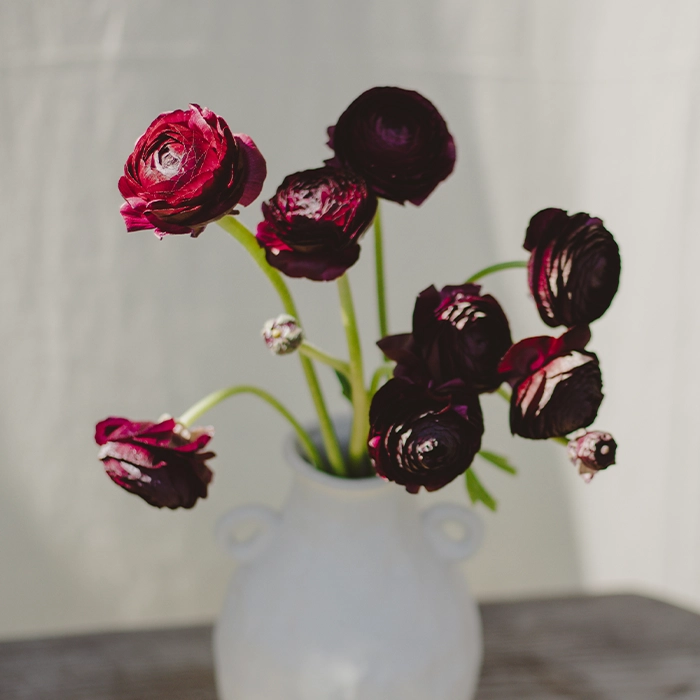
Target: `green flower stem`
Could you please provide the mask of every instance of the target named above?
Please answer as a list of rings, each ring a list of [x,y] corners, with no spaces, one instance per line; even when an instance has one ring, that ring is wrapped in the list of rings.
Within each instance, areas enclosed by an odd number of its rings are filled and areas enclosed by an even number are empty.
[[[379,388],[379,383],[383,377],[387,377],[392,374],[394,367],[393,365],[385,364],[377,368],[372,377],[368,394],[371,401],[371,399]]]
[[[510,402],[511,398],[511,393],[510,393],[505,389],[501,385],[496,391],[496,393],[507,401]]]
[[[213,392],[195,404],[184,413],[177,422],[188,428],[205,413],[224,400],[235,395],[245,393],[253,394],[265,401],[287,419],[296,432],[300,441],[306,450],[308,456],[316,468],[321,469],[322,465],[321,455],[306,431],[288,410],[275,398],[267,392],[254,386],[244,385],[239,385]]]
[[[249,230],[235,216],[227,215],[216,222],[241,244],[247,251],[269,279],[279,296],[287,313],[292,316],[301,324],[297,310],[288,288],[279,272],[267,263],[264,249],[260,247],[253,233]]]
[[[277,292],[287,313],[295,318],[301,326],[301,321],[292,297],[281,275],[267,263],[264,250],[259,246],[255,237],[237,218],[229,215],[220,219],[217,223],[240,243],[248,252],[268,278]],[[340,447],[322,394],[320,386],[312,361],[303,355],[299,355],[300,360],[317,414],[322,438],[330,466],[335,474],[341,476],[348,476]]]
[[[507,401],[510,402],[511,398],[511,393],[509,392],[501,386],[497,389],[496,393],[502,397]],[[548,438],[565,446],[568,446],[569,442],[569,438],[565,436],[556,436],[556,437]]]
[[[324,363],[345,376],[350,380],[350,364],[347,362],[329,354],[307,341],[303,341],[298,350],[300,353],[309,358]]]
[[[374,221],[375,263],[379,329],[380,339],[388,335],[388,326],[384,272],[383,239],[383,232],[381,220],[380,204],[378,203]]]
[[[492,273],[502,270],[516,268],[527,268],[528,262],[526,261],[513,261],[501,263],[487,267],[479,271],[466,280],[465,284],[472,283]]]
[[[353,417],[349,446],[349,458],[351,469],[360,470],[366,453],[366,444],[369,428],[368,405],[368,399],[364,384],[361,347],[350,286],[347,273],[337,279],[341,309],[342,322],[345,329],[350,359],[350,380],[352,393]]]

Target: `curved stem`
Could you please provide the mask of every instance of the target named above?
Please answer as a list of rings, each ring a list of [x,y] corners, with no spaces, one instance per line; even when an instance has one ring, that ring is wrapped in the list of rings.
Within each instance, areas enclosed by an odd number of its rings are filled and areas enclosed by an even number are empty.
[[[297,350],[310,359],[316,360],[330,366],[335,370],[350,379],[350,364],[347,362],[329,354],[307,341],[303,341]]]
[[[216,222],[243,246],[255,261],[271,282],[279,296],[287,313],[295,318],[301,326],[301,322],[294,301],[284,280],[278,271],[267,263],[264,249],[260,247],[254,234],[234,216],[228,215]]]
[[[507,401],[510,402],[511,398],[511,394],[505,389],[501,385],[495,392]],[[559,443],[563,445],[568,446],[569,442],[569,438],[565,436],[555,436],[548,439]]]
[[[492,273],[502,270],[516,268],[527,268],[529,262],[525,261],[512,261],[510,262],[500,263],[485,268],[479,271],[466,280],[465,284],[472,283]]]
[[[375,262],[376,282],[379,327],[380,339],[388,335],[388,326],[386,296],[384,276],[383,232],[380,209],[380,203],[378,203],[374,221]]]
[[[507,401],[510,402],[511,398],[511,393],[510,393],[502,386],[500,386],[496,391],[496,393]]]
[[[374,396],[379,387],[379,383],[383,377],[391,375],[394,369],[393,365],[385,364],[377,368],[371,378],[370,387],[368,394],[370,399]]]
[[[281,275],[267,263],[264,250],[260,247],[254,235],[235,217],[228,215],[217,221],[220,226],[237,240],[248,252],[268,278],[277,292],[287,313],[294,317],[301,326],[301,321],[292,297]],[[333,472],[340,476],[348,476],[340,447],[322,394],[320,386],[312,361],[303,355],[299,355],[300,360],[318,417],[320,430],[327,456]]]
[[[346,273],[337,279],[341,309],[342,322],[345,329],[350,360],[350,380],[352,392],[353,414],[353,419],[348,451],[351,468],[360,469],[366,453],[366,443],[369,430],[368,399],[364,384],[361,347],[349,281]]]
[[[206,412],[224,400],[237,394],[246,393],[254,394],[265,401],[287,419],[296,432],[300,441],[306,450],[309,458],[317,469],[322,469],[322,458],[317,448],[305,430],[289,411],[277,399],[267,392],[254,386],[246,385],[239,385],[213,392],[196,403],[181,416],[178,422],[188,427]]]

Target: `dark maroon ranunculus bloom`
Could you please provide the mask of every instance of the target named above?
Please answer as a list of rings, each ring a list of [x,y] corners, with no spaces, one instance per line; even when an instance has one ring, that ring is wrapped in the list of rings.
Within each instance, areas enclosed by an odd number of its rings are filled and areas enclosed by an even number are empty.
[[[570,440],[568,447],[569,456],[572,462],[578,469],[579,473],[585,481],[589,482],[597,472],[605,469],[615,463],[617,444],[609,433],[596,430],[592,430]]]
[[[119,181],[119,189],[126,202],[120,209],[128,231],[152,229],[159,238],[169,234],[190,234],[195,238],[210,223],[233,211],[238,204],[245,206],[253,202],[260,193],[266,174],[266,162],[249,136],[242,134],[232,134],[225,121],[208,109],[192,104],[189,109],[164,113],[156,118],[137,142],[125,165],[124,175]]]
[[[586,325],[599,318],[608,308],[618,288],[621,266],[619,249],[612,235],[605,229],[601,220],[586,213],[578,213],[570,216],[561,209],[550,208],[541,211],[532,217],[527,230],[524,248],[531,252],[528,267],[529,284],[541,317],[546,324],[552,327],[563,325],[570,327],[577,325]]]
[[[434,285],[422,291],[417,298],[414,309],[412,333],[385,337],[377,343],[387,357],[397,362],[395,376],[408,378],[418,382],[428,380],[441,384],[455,378],[461,379],[481,393],[495,390],[503,381],[497,370],[498,363],[512,343],[508,321],[499,303],[490,295],[481,295],[481,287],[475,283],[456,286],[447,286],[438,292]]]
[[[268,263],[290,277],[303,277],[318,281],[330,281],[340,276],[357,261],[360,253],[359,239],[373,221],[378,202],[362,177],[347,170],[327,166],[295,173],[286,177],[273,197],[262,205],[264,220],[258,225],[256,237],[261,246],[265,248]]]
[[[213,476],[205,461],[215,456],[213,452],[201,452],[213,436],[211,429],[196,429],[190,432],[178,425],[174,419],[168,418],[157,422],[133,422],[125,418],[109,417],[96,425],[95,441],[101,446],[99,456],[109,477],[122,488],[139,496],[152,506],[173,508],[192,508],[198,499],[207,497],[207,487]]]
[[[417,493],[422,485],[429,492],[439,489],[467,470],[480,448],[484,427],[478,396],[458,379],[441,386],[425,386],[394,377],[379,389],[371,401],[370,413],[369,454],[375,469],[381,477],[405,486],[410,493]]]
[[[511,432],[527,438],[540,439],[566,435],[571,432],[590,425],[594,420],[603,397],[601,373],[596,355],[583,350],[591,337],[588,327],[574,327],[558,338],[543,336],[527,338],[512,346],[499,365],[499,370],[513,388],[510,413]]]
[[[455,144],[443,118],[433,104],[417,92],[394,87],[375,87],[361,94],[343,113],[334,127],[328,127],[329,145],[335,152],[335,157],[326,162],[346,166],[365,177],[373,191],[380,197],[403,204],[407,200],[416,205],[420,205],[453,170],[455,161]]]

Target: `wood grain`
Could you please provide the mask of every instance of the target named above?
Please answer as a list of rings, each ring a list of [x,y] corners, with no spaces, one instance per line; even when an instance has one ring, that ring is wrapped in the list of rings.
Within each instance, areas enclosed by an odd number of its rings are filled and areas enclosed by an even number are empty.
[[[485,633],[485,659],[477,700],[700,700],[700,616],[645,597],[625,596],[586,597],[486,604],[481,606]],[[176,629],[77,636],[0,643],[0,698],[4,700],[216,700],[212,667],[210,626]]]
[[[642,596],[621,596],[587,597],[487,605],[482,607],[485,636],[485,659],[477,700],[656,700],[700,700],[700,615]]]

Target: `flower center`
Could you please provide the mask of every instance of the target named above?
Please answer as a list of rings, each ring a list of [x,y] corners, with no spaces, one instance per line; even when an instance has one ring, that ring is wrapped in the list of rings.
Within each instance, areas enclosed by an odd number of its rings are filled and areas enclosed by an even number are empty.
[[[183,153],[175,150],[171,144],[167,144],[159,149],[154,160],[156,169],[169,179],[178,174],[180,170],[183,158]]]
[[[433,437],[429,437],[417,443],[415,450],[422,461],[424,454],[432,452],[438,445],[438,440]]]
[[[399,148],[411,142],[411,133],[409,127],[403,124],[392,124],[379,117],[377,120],[377,132],[386,146]]]

